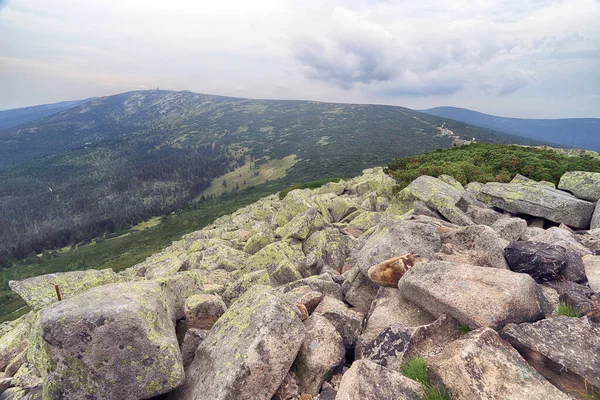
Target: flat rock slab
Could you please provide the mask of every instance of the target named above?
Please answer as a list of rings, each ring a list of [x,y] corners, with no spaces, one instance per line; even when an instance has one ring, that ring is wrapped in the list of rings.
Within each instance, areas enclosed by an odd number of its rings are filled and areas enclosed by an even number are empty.
[[[353,363],[350,369],[345,372],[340,383],[339,389],[335,400],[381,400],[385,399],[404,400],[420,400],[423,394],[423,390],[420,384],[410,379],[403,376],[399,373],[379,365],[369,360],[360,360]]]
[[[577,197],[585,200],[594,201],[594,202],[600,199],[600,173],[581,171],[568,171],[561,178],[558,185],[559,189],[568,191]]]
[[[103,270],[90,270],[48,274],[26,279],[21,281],[9,281],[10,289],[21,296],[30,307],[35,310],[39,310],[43,307],[58,301],[55,285],[58,285],[62,299],[66,299],[80,293],[95,287],[111,283],[116,283],[119,277],[110,269]]]
[[[596,390],[600,390],[600,326],[592,323],[586,318],[572,318],[564,317],[543,320],[532,324],[509,324],[502,330],[502,336],[516,348],[526,360],[551,382],[564,391],[576,397],[589,392],[591,386],[595,386]]]
[[[436,317],[446,313],[473,329],[479,327],[501,327],[510,322],[532,322],[543,316],[538,299],[535,281],[529,276],[502,269],[481,267],[439,261],[415,265],[399,280],[399,290],[403,296]]]
[[[463,337],[451,343],[440,353],[428,361],[428,375],[434,383],[442,383],[454,400],[490,399],[531,400],[566,400],[571,399],[551,384],[525,361],[518,352],[502,339],[493,329],[483,328],[469,333]]]
[[[171,391],[183,383],[184,377],[182,359],[169,309],[169,302],[161,287],[152,281],[104,285],[44,308],[40,313],[39,324],[34,325],[33,342],[30,346],[30,354],[38,356],[27,358],[35,363],[36,369],[45,377],[44,388],[44,398],[55,399],[85,400],[102,394],[105,398],[131,400],[147,398]]]
[[[512,213],[520,213],[538,217],[542,217],[551,221],[564,224],[572,227],[585,229],[589,228],[594,210],[594,204],[577,198],[568,193],[539,184],[534,185],[518,183],[501,183],[492,182],[485,184],[478,196],[479,200]]]
[[[186,372],[186,381],[184,386],[172,393],[168,398],[175,400],[270,400],[281,385],[292,365],[305,338],[305,328],[294,306],[290,304],[273,289],[265,286],[254,286],[238,299],[216,323],[198,347],[194,360]]]
[[[557,279],[561,273],[566,267],[569,261],[565,249],[562,247],[540,242],[524,241],[510,243],[504,250],[504,253],[511,270],[515,272],[529,274],[537,283],[543,283],[548,281]]]

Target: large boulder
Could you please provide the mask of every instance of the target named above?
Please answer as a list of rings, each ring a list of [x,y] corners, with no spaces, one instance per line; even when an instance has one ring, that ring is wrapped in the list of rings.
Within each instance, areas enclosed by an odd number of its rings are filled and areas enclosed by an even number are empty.
[[[310,208],[314,208],[316,206],[306,191],[298,189],[289,192],[282,201],[281,206],[274,218],[274,222],[280,227],[285,225],[291,221],[295,216],[304,212]]]
[[[229,272],[235,271],[244,265],[248,256],[246,253],[235,249],[219,241],[214,241],[213,245],[209,247],[202,252],[201,267],[210,270],[219,269],[223,269]]]
[[[441,252],[436,255],[439,259],[447,261],[493,268],[509,269],[504,256],[504,248],[510,243],[499,236],[492,228],[481,225],[477,225],[462,228],[442,234],[442,240],[443,246]]]
[[[306,333],[306,338],[301,347],[292,369],[297,377],[300,393],[306,393],[316,397],[324,381],[329,379],[338,368],[341,369],[345,359],[345,349],[342,337],[328,319],[321,315],[314,314],[305,321]]]
[[[218,296],[207,294],[197,294],[187,298],[185,302],[185,315],[188,328],[207,330],[211,329],[214,324],[225,312],[227,308],[224,302]]]
[[[510,243],[504,250],[505,256],[512,271],[520,273],[525,273],[534,278],[536,282],[541,283],[557,279],[562,271],[566,268],[568,261],[566,251],[563,247],[548,244],[540,242],[524,241]]]
[[[461,336],[455,319],[444,314],[437,320],[431,324],[417,327],[407,327],[401,324],[395,324],[385,329],[373,340],[365,345],[361,352],[363,357],[393,370],[398,370],[404,361],[419,357],[429,358],[440,352],[448,343]]]
[[[559,317],[544,320],[531,324],[508,324],[502,332],[502,336],[511,343],[531,365],[551,382],[562,390],[578,398],[585,394],[590,394],[595,390],[600,391],[600,326],[592,323],[586,318],[580,318]]]
[[[538,299],[535,281],[529,276],[502,269],[481,267],[464,264],[456,264],[449,262],[433,262],[415,265],[399,280],[399,289],[403,296],[436,317],[446,313],[452,316],[460,322],[468,325],[472,328],[483,327],[499,328],[512,321],[517,323],[535,321],[543,316]]]
[[[372,301],[374,300],[380,287],[380,286],[367,277],[358,267],[355,267],[348,272],[341,287],[345,300],[362,312],[365,313],[370,309]]]
[[[271,288],[257,285],[236,301],[218,321],[198,347],[194,360],[186,372],[186,380],[184,385],[170,395],[169,399],[188,400],[228,400],[232,399],[247,400],[270,400],[284,380],[305,338],[305,329],[296,308],[280,297],[278,292]]]
[[[320,229],[327,223],[316,209],[311,207],[304,212],[295,216],[291,221],[282,227],[278,228],[275,233],[276,235],[285,239],[292,239],[306,240],[311,234],[311,233]]]
[[[40,313],[39,321],[34,332],[30,360],[44,379],[44,398],[82,400],[101,395],[106,398],[137,400],[147,398],[171,391],[183,383],[184,375],[182,359],[169,309],[169,302],[162,289],[155,283],[146,281],[104,285],[44,308]]]
[[[349,307],[341,301],[326,295],[314,311],[312,315],[320,315],[326,318],[332,324],[342,337],[345,347],[349,348],[354,345],[360,333],[364,316],[364,314],[356,310]]]
[[[397,198],[401,203],[411,204],[417,201],[420,201],[439,212],[447,220],[458,225],[474,225],[473,221],[460,209],[456,205],[461,198],[462,192],[457,188],[434,177],[423,175],[411,182],[408,186],[398,193]]]
[[[390,221],[380,225],[376,232],[371,235],[360,249],[357,249],[352,256],[356,264],[364,275],[367,276],[370,267],[386,260],[402,254],[410,253],[417,254],[426,258],[433,258],[434,254],[441,249],[441,239],[437,227],[431,224],[408,221],[396,222],[398,221]]]
[[[103,270],[92,270],[68,272],[48,274],[30,278],[20,281],[10,281],[9,285],[12,290],[24,299],[28,306],[35,310],[39,310],[43,307],[58,301],[55,285],[58,286],[62,299],[66,299],[90,289],[94,287],[117,282],[119,277],[110,269]]]
[[[565,173],[561,178],[558,185],[559,189],[568,191],[577,197],[581,199],[587,200],[595,202],[600,199],[600,173],[583,171],[571,171]]]
[[[424,394],[421,385],[410,379],[403,376],[399,373],[379,365],[369,360],[360,360],[353,363],[350,369],[345,372],[342,378],[336,398],[336,400],[379,400],[386,399],[409,400],[420,400]]]
[[[491,225],[492,229],[497,232],[500,237],[510,242],[519,240],[519,239],[525,232],[527,228],[527,223],[524,219],[518,218],[501,218],[495,222]]]
[[[589,229],[591,219],[594,212],[594,204],[577,198],[567,193],[541,185],[535,185],[515,183],[501,183],[491,182],[485,184],[478,196],[479,200],[512,213],[520,213],[544,218],[554,222],[561,223],[577,228]]]
[[[32,323],[32,318],[31,314],[29,314],[12,323],[11,329],[6,333],[0,337],[0,371],[4,371],[14,358],[16,357],[26,349],[28,345],[28,338]]]
[[[568,400],[569,397],[553,386],[531,367],[527,363],[520,355],[493,330],[488,328],[483,328],[472,332],[446,346],[444,350],[428,361],[428,375],[433,382],[443,384],[453,399],[460,400],[485,399],[538,400]]]
[[[393,288],[381,287],[366,317],[364,326],[356,346],[356,358],[362,358],[362,350],[365,345],[373,340],[383,331],[387,328],[395,324],[407,327],[416,327],[429,324],[435,321],[435,318],[428,313],[409,301],[405,299],[397,288]]]

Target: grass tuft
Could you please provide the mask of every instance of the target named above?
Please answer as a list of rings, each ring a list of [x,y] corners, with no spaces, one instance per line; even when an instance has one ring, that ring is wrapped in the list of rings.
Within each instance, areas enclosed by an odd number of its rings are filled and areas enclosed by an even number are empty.
[[[461,335],[465,335],[470,332],[471,332],[471,328],[466,324],[459,323],[457,328],[459,332]]]
[[[557,317],[558,316],[576,317],[580,317],[584,314],[577,309],[569,304],[565,303],[560,303],[556,312]]]
[[[424,395],[422,400],[450,400],[450,397],[445,389],[438,385],[433,385],[431,384],[427,375],[427,361],[421,357],[415,357],[417,358],[410,359],[404,362],[400,368],[401,374],[421,384],[424,390]]]

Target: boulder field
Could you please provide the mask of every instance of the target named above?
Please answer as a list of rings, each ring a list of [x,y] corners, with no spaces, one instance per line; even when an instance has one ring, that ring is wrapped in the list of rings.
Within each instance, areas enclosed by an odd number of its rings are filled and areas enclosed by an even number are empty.
[[[282,199],[273,194],[218,220],[201,230],[188,234],[143,262],[116,274],[113,270],[59,273],[10,282],[10,287],[25,300],[33,311],[14,321],[0,325],[0,400],[239,400],[356,400],[429,399],[433,389],[451,399],[600,399],[600,212],[595,204],[600,198],[600,174],[575,171],[564,174],[558,189],[549,182],[536,182],[518,175],[511,183],[471,183],[464,187],[450,176],[421,176],[397,193],[395,181],[380,168],[365,170],[361,176],[315,189],[293,190]],[[406,365],[424,362],[426,377],[410,375]],[[58,301],[55,285],[64,296]]]

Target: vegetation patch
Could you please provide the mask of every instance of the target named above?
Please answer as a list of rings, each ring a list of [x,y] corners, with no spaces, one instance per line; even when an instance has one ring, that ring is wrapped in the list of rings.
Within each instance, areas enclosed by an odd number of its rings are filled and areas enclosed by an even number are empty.
[[[476,143],[447,149],[442,149],[415,156],[398,158],[389,163],[386,171],[398,181],[400,190],[422,174],[436,177],[443,174],[451,175],[464,185],[470,182],[509,182],[517,173],[538,181],[543,180],[558,184],[561,176],[568,171],[583,171],[600,172],[600,160],[589,155],[584,155],[577,157],[572,157],[549,149],[497,144],[481,143]]]
[[[467,334],[467,333],[471,332],[471,328],[466,324],[459,323],[457,328],[460,334],[463,335]]]
[[[581,311],[571,305],[567,303],[560,303],[558,307],[556,312],[556,316],[562,316],[573,317],[577,318],[582,316],[583,314]]]
[[[450,400],[450,397],[444,388],[438,385],[431,384],[427,375],[427,361],[421,357],[417,357],[408,360],[403,363],[400,368],[400,373],[405,376],[421,384],[424,390],[423,400]]]
[[[218,196],[228,192],[234,192],[272,180],[280,179],[286,176],[287,170],[296,164],[299,160],[295,154],[279,159],[269,160],[264,163],[260,164],[256,162],[249,162],[242,166],[230,172],[211,181],[210,187],[201,194],[206,198],[214,196]]]

